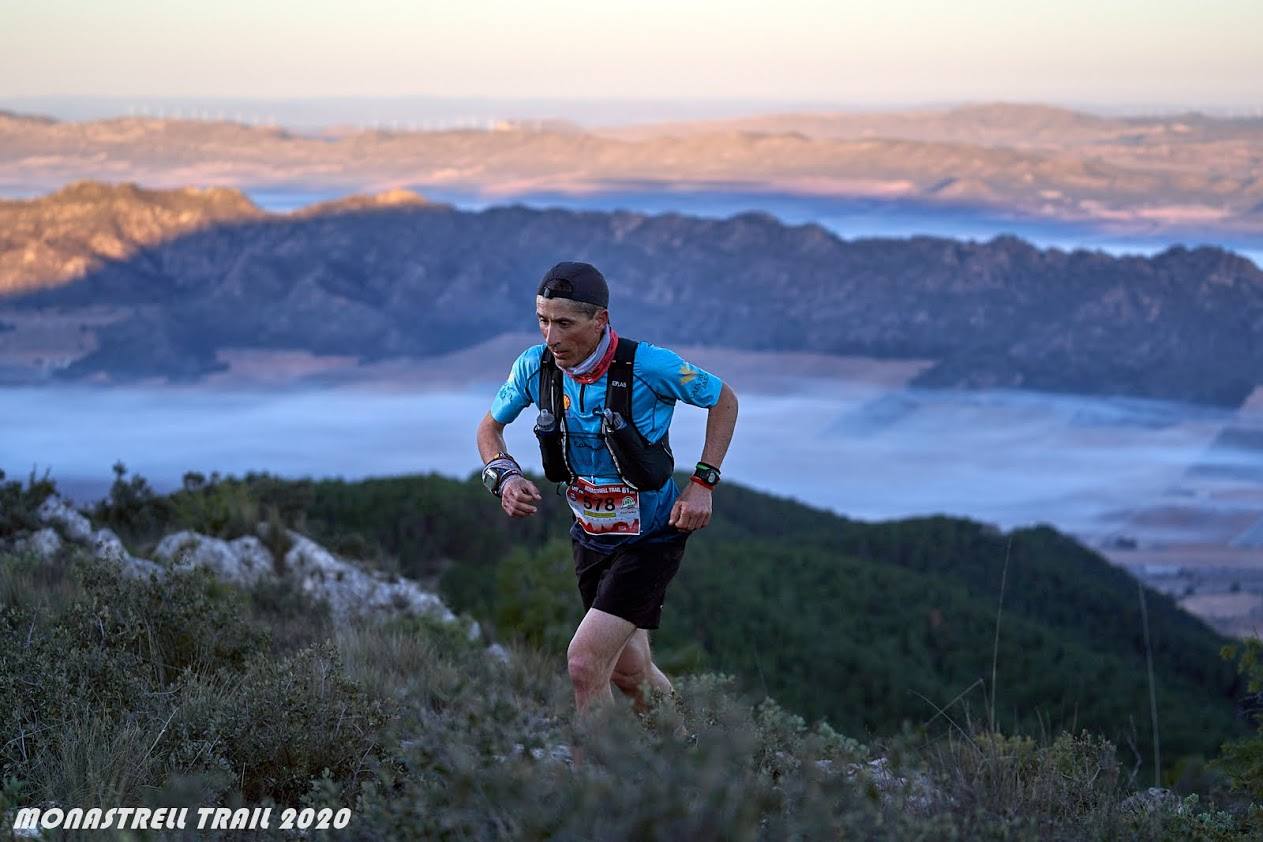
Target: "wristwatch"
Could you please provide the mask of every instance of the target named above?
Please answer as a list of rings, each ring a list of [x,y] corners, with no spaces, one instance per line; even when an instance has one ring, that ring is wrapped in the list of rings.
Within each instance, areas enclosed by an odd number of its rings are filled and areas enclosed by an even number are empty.
[[[717,485],[720,480],[721,475],[718,469],[706,463],[699,462],[696,467],[695,473],[690,479],[705,487],[712,489]]]
[[[512,457],[506,453],[498,452],[484,467],[481,474],[481,479],[485,488],[496,497],[500,497],[500,487],[504,480],[513,475],[523,475],[521,468]]]

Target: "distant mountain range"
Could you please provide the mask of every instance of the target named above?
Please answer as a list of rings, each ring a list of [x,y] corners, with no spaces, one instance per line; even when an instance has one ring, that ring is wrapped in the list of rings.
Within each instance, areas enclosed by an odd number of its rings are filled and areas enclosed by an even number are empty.
[[[624,333],[670,344],[936,360],[916,381],[928,386],[1005,387],[1166,398],[1236,407],[1263,379],[1263,270],[1218,248],[1173,248],[1150,259],[1037,248],[1009,236],[978,244],[929,237],[843,241],[817,225],[787,226],[762,213],[723,220],[503,207],[475,213],[430,203],[406,191],[344,200],[288,215],[265,214],[234,190],[164,192],[83,182],[38,200],[0,203],[0,323],[0,373],[11,382],[56,377],[196,379],[224,367],[220,354],[231,349],[288,349],[361,358],[424,357],[469,347],[503,333],[532,329],[534,285],[547,267],[560,259],[591,260],[611,278],[614,321]]]
[[[1107,118],[1039,105],[982,105],[945,110],[866,114],[791,114],[742,119],[591,130],[555,122],[505,122],[491,129],[431,132],[336,130],[310,136],[228,122],[123,118],[77,123],[0,112],[0,185],[11,190],[49,190],[78,179],[131,180],[154,186],[215,185],[257,188],[282,186],[352,191],[402,186],[472,192],[497,197],[556,192],[582,193],[639,190],[739,192],[759,191],[986,209],[1031,219],[1087,222],[1121,232],[1190,236],[1202,231],[1248,237],[1263,234],[1263,120],[1213,118],[1197,114],[1140,118]]]

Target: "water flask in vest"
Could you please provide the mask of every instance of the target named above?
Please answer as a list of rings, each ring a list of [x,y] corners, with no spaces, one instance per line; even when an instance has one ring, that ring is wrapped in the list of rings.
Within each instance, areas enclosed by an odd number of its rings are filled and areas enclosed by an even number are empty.
[[[552,482],[567,482],[571,478],[566,458],[564,438],[557,418],[549,409],[545,408],[540,411],[534,428],[534,432],[540,445],[545,476]]]

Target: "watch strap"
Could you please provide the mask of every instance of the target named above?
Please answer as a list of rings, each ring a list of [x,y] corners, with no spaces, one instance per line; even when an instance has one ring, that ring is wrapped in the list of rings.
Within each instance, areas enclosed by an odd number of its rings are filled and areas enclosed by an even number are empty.
[[[694,473],[690,480],[709,489],[713,489],[718,483],[721,477],[721,473],[718,468],[703,462],[698,462]]]

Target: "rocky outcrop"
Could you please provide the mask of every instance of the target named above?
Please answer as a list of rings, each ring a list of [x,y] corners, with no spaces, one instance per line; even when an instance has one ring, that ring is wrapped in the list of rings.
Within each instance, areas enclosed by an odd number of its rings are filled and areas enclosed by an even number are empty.
[[[92,521],[56,495],[50,495],[40,505],[34,515],[48,525],[27,535],[19,535],[9,546],[16,552],[33,554],[36,558],[49,559],[62,552],[63,547],[79,547],[96,558],[117,564],[129,576],[148,576],[162,573],[164,569],[146,558],[135,558],[111,529],[92,529]]]
[[[263,213],[240,191],[228,188],[189,188],[161,191],[146,190],[130,183],[116,186],[92,182],[77,182],[45,197],[27,202],[0,201],[0,295],[71,282],[108,261],[124,260],[157,243],[217,223],[260,218]]]
[[[284,565],[289,575],[296,576],[304,591],[315,598],[328,602],[335,615],[344,616],[359,614],[389,612],[433,615],[446,622],[453,622],[456,618],[437,596],[420,588],[416,583],[403,579],[387,580],[376,576],[338,557],[312,540],[295,532],[289,532],[292,546],[285,556]]]
[[[44,500],[37,512],[39,520],[58,528],[67,539],[75,543],[86,544],[93,539],[93,529],[89,520],[59,497],[52,495]]]
[[[153,551],[157,562],[131,555],[116,534],[107,528],[94,529],[89,519],[54,494],[39,507],[37,516],[49,526],[17,538],[10,547],[48,560],[68,546],[76,546],[101,560],[117,564],[128,576],[166,576],[170,571],[206,568],[225,581],[246,587],[287,576],[314,600],[325,602],[339,619],[397,614],[427,616],[445,623],[461,623],[471,642],[480,640],[483,632],[475,621],[458,618],[439,597],[410,580],[374,573],[334,554],[310,538],[293,531],[287,533],[288,550],[279,562],[259,537],[249,535],[227,540],[186,530],[165,536]],[[511,656],[506,648],[493,643],[488,655],[505,663]],[[269,524],[259,524],[260,535],[267,535]]]
[[[186,530],[166,536],[159,543],[154,552],[155,557],[178,568],[203,566],[211,569],[218,577],[248,587],[263,578],[277,575],[276,566],[272,555],[256,536],[244,536],[228,541]]]
[[[61,551],[63,545],[62,538],[70,545],[78,545],[99,559],[118,564],[126,575],[145,576],[162,573],[162,568],[149,560],[132,556],[115,533],[107,528],[94,529],[89,519],[57,495],[49,495],[36,511],[37,517],[48,526],[27,536],[19,537],[14,543],[14,549],[30,552],[41,558],[51,558]]]
[[[30,553],[41,559],[48,559],[53,557],[61,551],[63,543],[57,531],[50,527],[45,527],[15,541],[14,548],[17,552]]]
[[[125,565],[134,559],[126,549],[121,540],[112,530],[103,528],[95,531],[92,535],[89,545],[94,556],[99,559],[119,563]]]

